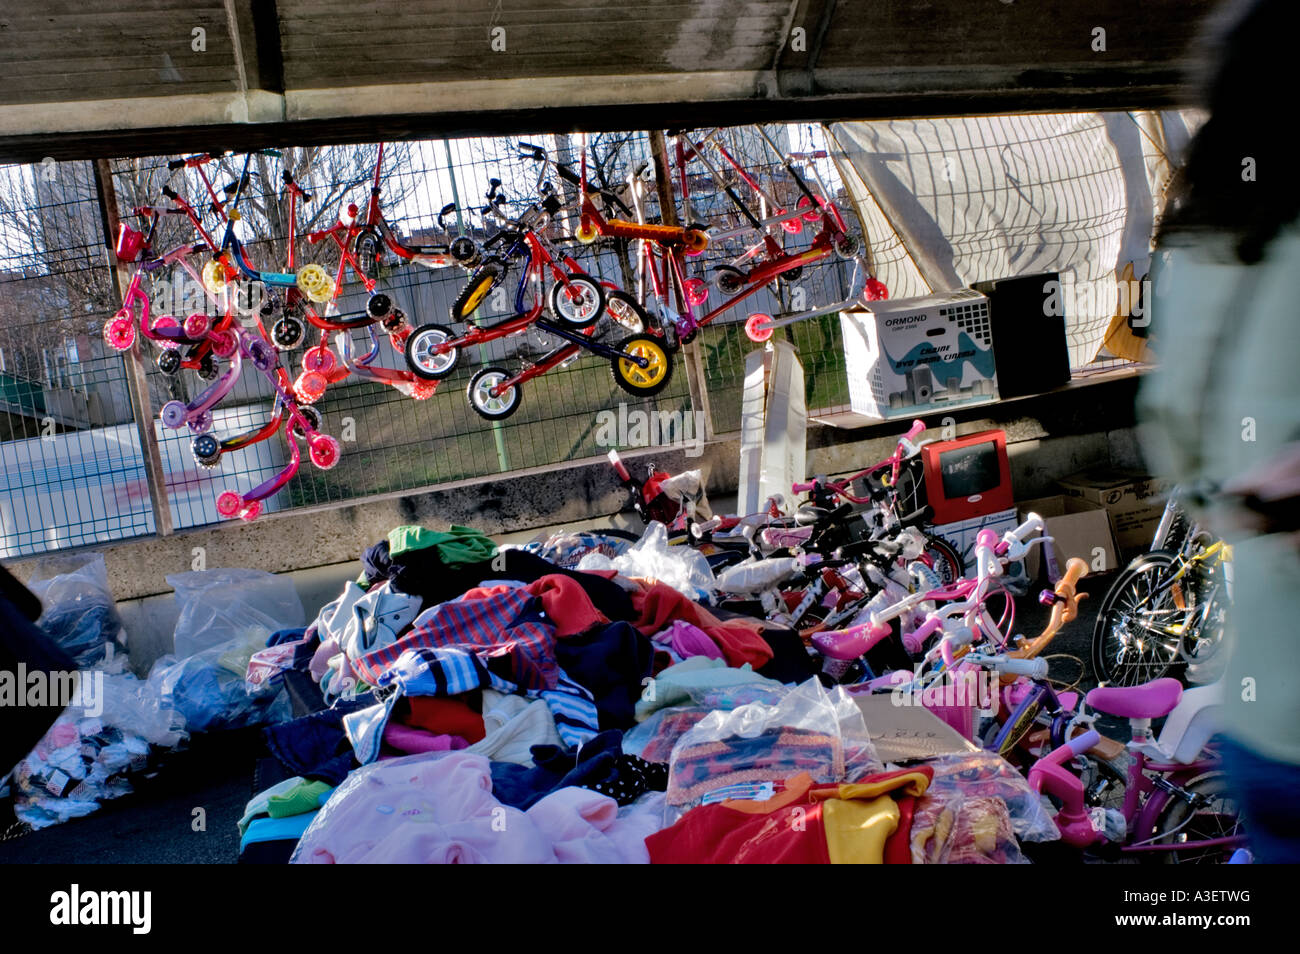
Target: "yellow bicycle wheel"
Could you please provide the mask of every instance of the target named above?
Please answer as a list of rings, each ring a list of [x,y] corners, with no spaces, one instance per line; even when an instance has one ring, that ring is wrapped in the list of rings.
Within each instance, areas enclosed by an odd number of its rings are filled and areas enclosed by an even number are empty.
[[[201,275],[202,283],[208,291],[214,294],[220,294],[227,286],[224,267],[220,261],[212,260],[204,265]]]
[[[333,298],[334,290],[334,282],[321,265],[310,264],[299,270],[297,277],[297,284],[300,290],[312,301],[316,303],[324,303],[329,301]]]
[[[673,363],[671,355],[660,339],[650,335],[640,334],[627,337],[616,346],[619,350],[646,362],[644,367],[635,361],[622,357],[615,357],[611,363],[615,381],[625,391],[636,396],[650,396],[660,393],[666,388],[672,377]]]

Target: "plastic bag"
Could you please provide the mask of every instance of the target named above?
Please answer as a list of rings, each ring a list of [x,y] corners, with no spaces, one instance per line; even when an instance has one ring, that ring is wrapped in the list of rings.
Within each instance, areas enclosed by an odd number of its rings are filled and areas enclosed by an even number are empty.
[[[522,549],[535,554],[555,565],[567,569],[575,569],[583,558],[590,553],[598,553],[608,558],[614,558],[626,552],[633,545],[631,541],[605,534],[597,530],[553,534],[543,542],[526,544]]]
[[[132,792],[128,776],[148,768],[151,746],[173,747],[186,737],[175,713],[163,708],[155,691],[129,673],[113,674],[97,671],[80,674],[87,684],[78,694],[81,703],[70,705],[13,773],[16,816],[35,830],[94,813],[103,802]]]
[[[1020,850],[1005,803],[997,797],[966,797],[956,791],[947,791],[938,796],[927,794],[918,800],[913,817],[910,840],[913,864],[1029,864]]]
[[[779,781],[807,771],[818,784],[851,781],[882,769],[860,709],[842,686],[828,692],[815,678],[787,691],[776,704],[758,701],[729,710],[713,710],[680,737],[671,754],[667,799],[670,812],[681,813],[700,803],[709,792],[738,782]]]
[[[155,688],[164,706],[175,710],[183,718],[186,729],[191,732],[209,732],[285,721],[292,717],[292,707],[287,693],[280,683],[261,691],[249,691],[244,681],[249,659],[262,645],[255,633],[244,640],[234,639],[182,659],[166,656],[156,661],[148,681]]]
[[[124,655],[127,639],[108,581],[106,563],[101,553],[84,553],[44,558],[38,563],[27,586],[41,600],[43,612],[38,625],[71,656],[79,668],[89,668],[103,660],[113,645],[115,655]]]
[[[641,538],[624,553],[611,559],[599,553],[590,553],[579,562],[578,570],[594,570],[613,569],[625,576],[656,580],[672,587],[689,598],[698,601],[709,600],[717,586],[712,570],[703,554],[691,547],[668,547],[667,530],[662,523],[652,521]]]
[[[168,575],[165,581],[175,589],[176,601],[181,607],[174,638],[175,655],[181,659],[232,640],[245,641],[255,633],[261,646],[274,631],[304,626],[305,610],[290,578],[252,569],[227,568]]]
[[[1044,809],[1040,797],[1029,785],[1026,779],[1009,763],[994,752],[981,751],[970,753],[954,753],[927,761],[934,771],[934,777],[926,796],[942,799],[959,796],[966,798],[996,798],[1005,803],[1016,837],[1022,842],[1041,842],[1059,839],[1060,832],[1049,813]]]

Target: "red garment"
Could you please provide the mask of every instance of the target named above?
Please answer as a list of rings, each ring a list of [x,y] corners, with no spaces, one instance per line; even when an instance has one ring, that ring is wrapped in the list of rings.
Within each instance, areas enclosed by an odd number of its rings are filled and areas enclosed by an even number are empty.
[[[560,574],[549,574],[526,585],[525,589],[531,594],[540,598],[546,614],[555,627],[557,637],[576,635],[610,621],[594,605],[583,587],[571,577]]]
[[[907,795],[896,799],[900,814],[898,826],[894,833],[887,839],[884,851],[884,864],[912,864],[910,842],[912,823],[918,797]]]
[[[917,793],[923,793],[932,779],[932,769],[926,766],[879,773],[849,783],[814,785],[808,772],[784,780],[784,789],[768,801],[729,801],[698,806],[685,814],[676,824],[645,839],[653,864],[727,863],[748,864],[830,864],[830,856],[822,811],[825,802],[838,797],[869,798],[891,795],[897,800],[900,816],[897,830],[886,840],[881,858],[885,864],[910,859],[909,833]]]
[[[728,666],[739,667],[747,663],[757,670],[773,658],[774,652],[760,634],[762,627],[757,621],[734,620],[722,621],[697,604],[666,584],[656,583],[630,595],[637,617],[631,623],[647,637],[659,632],[678,619],[691,623],[707,633],[721,651]]]
[[[829,864],[830,860],[823,828],[820,803],[809,804],[805,801],[812,779],[806,773],[788,781],[786,790],[767,802],[753,802],[740,807],[731,807],[739,803],[715,803],[694,808],[669,828],[648,836],[645,840],[652,864]]]
[[[397,719],[402,724],[425,730],[436,735],[460,736],[472,745],[483,739],[486,734],[483,717],[462,700],[423,696],[406,697],[410,709]]]

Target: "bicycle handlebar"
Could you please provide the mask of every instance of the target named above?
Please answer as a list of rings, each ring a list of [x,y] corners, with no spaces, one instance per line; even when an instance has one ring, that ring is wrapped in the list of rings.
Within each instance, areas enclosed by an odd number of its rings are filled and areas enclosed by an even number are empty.
[[[990,655],[973,652],[962,657],[963,661],[1003,673],[1038,678],[1046,678],[1049,666],[1045,658],[1020,659],[1005,655]],[[1091,748],[1090,744],[1085,748]]]

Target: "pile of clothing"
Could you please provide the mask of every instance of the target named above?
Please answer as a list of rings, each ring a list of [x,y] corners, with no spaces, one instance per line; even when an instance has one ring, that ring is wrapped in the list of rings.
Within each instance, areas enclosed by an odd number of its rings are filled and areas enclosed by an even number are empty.
[[[364,552],[360,576],[301,630],[282,632],[248,661],[249,686],[284,685],[297,715],[263,730],[271,757],[261,771],[262,788],[241,819],[241,861],[317,863],[376,862],[917,862],[1019,860],[1015,814],[1042,810],[1011,767],[1006,778],[990,769],[978,794],[962,786],[971,765],[888,766],[879,762],[859,706],[842,687],[824,688],[797,633],[710,608],[662,582],[609,569],[585,572],[553,562],[537,551],[498,548],[487,536],[462,526],[440,531],[405,525]]]

